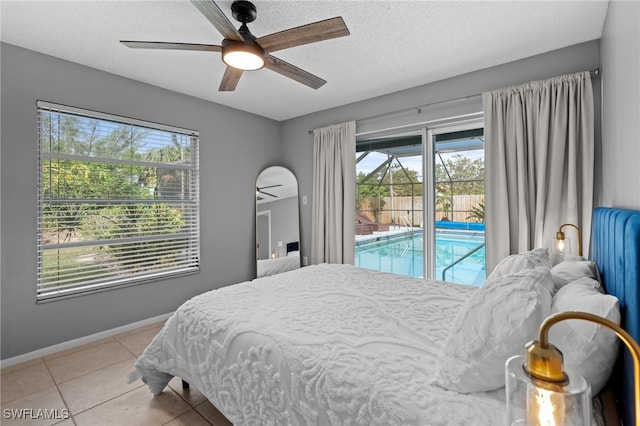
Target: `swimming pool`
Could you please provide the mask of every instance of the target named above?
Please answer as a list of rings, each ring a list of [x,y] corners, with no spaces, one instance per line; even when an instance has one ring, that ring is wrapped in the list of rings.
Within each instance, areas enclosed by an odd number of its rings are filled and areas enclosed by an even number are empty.
[[[376,241],[361,241],[356,244],[355,253],[355,265],[364,268],[405,275],[419,277],[424,277],[424,259],[423,234],[421,230],[408,235],[404,234],[395,236],[381,237]],[[462,257],[471,250],[484,242],[484,234],[478,232],[472,233],[443,231],[437,230],[436,235],[436,279],[441,279],[443,270],[453,262]],[[465,284],[481,286],[486,278],[485,263],[485,248],[483,247],[447,271],[445,280]]]

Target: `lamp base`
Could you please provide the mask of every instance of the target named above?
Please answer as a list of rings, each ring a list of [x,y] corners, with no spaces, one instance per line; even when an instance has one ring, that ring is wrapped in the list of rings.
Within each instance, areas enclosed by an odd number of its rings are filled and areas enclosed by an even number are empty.
[[[588,382],[580,375],[570,370],[566,372],[569,380],[565,385],[535,379],[525,371],[523,367],[525,360],[524,356],[514,356],[507,361],[505,369],[507,409],[506,425],[591,425],[591,391]]]

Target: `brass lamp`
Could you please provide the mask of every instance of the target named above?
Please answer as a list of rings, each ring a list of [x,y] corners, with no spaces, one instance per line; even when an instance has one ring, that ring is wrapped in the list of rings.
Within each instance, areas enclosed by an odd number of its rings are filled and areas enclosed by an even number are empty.
[[[516,356],[509,359],[506,364],[507,425],[544,425],[591,424],[591,402],[590,387],[583,377],[571,371],[565,372],[562,361],[562,353],[548,342],[548,332],[551,326],[561,321],[569,319],[578,319],[593,322],[610,329],[625,343],[631,353],[634,366],[634,381],[636,426],[640,426],[640,347],[626,331],[613,322],[599,316],[582,312],[562,312],[548,317],[541,326],[539,332],[539,340],[527,343],[525,356]]]
[[[574,224],[567,223],[560,226],[559,230],[556,234],[555,245],[556,249],[560,252],[566,252],[567,249],[570,249],[570,243],[564,232],[562,231],[564,227],[569,226],[575,228],[577,236],[578,250],[578,256],[582,256],[582,249],[580,229]]]

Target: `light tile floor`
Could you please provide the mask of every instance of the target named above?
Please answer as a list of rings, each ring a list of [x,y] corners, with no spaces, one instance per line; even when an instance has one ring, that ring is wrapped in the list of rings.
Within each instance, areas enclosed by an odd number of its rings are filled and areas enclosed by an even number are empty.
[[[133,363],[163,325],[159,323],[136,329],[117,335],[2,369],[0,377],[0,425],[37,425],[82,426],[86,425],[179,426],[230,426],[230,422],[196,389],[183,390],[180,379],[174,378],[160,396],[154,397],[140,380],[126,385],[124,378],[133,368]]]

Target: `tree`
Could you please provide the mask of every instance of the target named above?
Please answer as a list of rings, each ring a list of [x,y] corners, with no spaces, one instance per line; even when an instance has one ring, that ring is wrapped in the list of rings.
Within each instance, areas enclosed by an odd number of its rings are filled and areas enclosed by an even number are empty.
[[[443,213],[441,220],[451,220],[450,213],[453,209],[453,201],[455,195],[480,195],[484,194],[484,162],[482,158],[473,159],[467,156],[456,154],[443,160],[442,156],[438,156],[439,162],[436,163],[435,170],[436,203],[437,209]]]
[[[180,196],[184,186],[188,180],[183,170],[155,168],[150,168],[142,180],[146,187],[154,188],[156,197],[167,198],[175,198]],[[155,147],[147,151],[144,157],[145,161],[162,164],[178,164],[184,162],[190,155],[189,150],[181,144],[176,135],[172,133],[171,138],[171,145],[165,145],[161,147]]]
[[[395,197],[421,197],[423,188],[419,173],[417,171],[403,167],[397,157],[390,157],[387,164],[375,173],[367,177],[363,172],[359,172],[356,178],[356,212],[368,211],[372,213],[374,220],[378,221],[379,213],[383,210],[386,203],[384,198]]]
[[[128,237],[140,237],[163,234],[175,234],[181,232],[184,224],[183,214],[179,209],[170,207],[164,204],[149,205],[145,204],[127,204],[110,206],[93,211],[85,216],[85,229],[90,232],[92,238],[106,241]],[[121,267],[129,269],[147,267],[151,264],[160,265],[173,262],[179,253],[179,249],[168,251],[157,241],[138,241],[132,242],[112,244],[104,246],[104,254],[121,260]],[[161,252],[165,255],[161,260],[156,257]],[[149,259],[156,258],[154,263]]]
[[[149,235],[181,233],[185,223],[184,215],[180,208],[161,203],[139,203],[135,200],[152,200],[156,197],[158,186],[164,186],[164,198],[181,199],[187,180],[184,175],[188,173],[184,170],[158,167],[150,163],[167,164],[184,161],[189,155],[188,150],[182,147],[176,135],[172,134],[171,144],[146,150],[144,145],[162,140],[157,133],[126,125],[84,117],[59,114],[43,113],[41,119],[41,144],[43,151],[51,153],[50,158],[42,163],[42,187],[44,204],[43,221],[46,240],[68,241],[74,238],[86,241],[97,241]],[[147,262],[149,255],[157,252],[158,242],[151,241],[122,244],[105,244],[100,247],[102,257],[134,259],[127,265],[121,262],[120,267],[132,267],[132,264]],[[144,167],[144,161],[148,161],[150,165]]]
[[[367,179],[363,172],[359,172],[356,178],[356,193],[358,198],[385,197],[390,197],[393,190],[393,196],[422,196],[422,183],[419,175],[417,171],[401,167],[400,165],[391,163],[389,167],[384,168]]]
[[[454,205],[454,195],[484,195],[484,158],[475,158],[461,154],[445,155],[438,155],[434,170],[435,176],[436,206],[438,220],[453,220],[452,212],[460,213]],[[423,183],[419,172],[402,166],[403,158],[389,157],[387,165],[369,176],[361,172],[357,174],[356,183],[357,212],[370,211],[375,217],[383,207],[382,197],[423,197]],[[480,220],[480,211],[470,213],[477,215],[476,220]],[[459,221],[457,213],[454,217]]]
[[[422,184],[418,172],[414,170],[404,168],[398,164],[392,164],[382,181],[382,183],[392,189],[394,196],[422,196]]]
[[[369,179],[364,179],[368,176],[363,172],[359,172],[356,177],[356,211],[361,212],[369,207],[369,210],[373,210],[371,203],[371,199],[381,200],[381,198],[387,196],[389,192],[388,187],[382,186],[379,183],[380,173],[370,177]]]
[[[435,168],[436,186],[436,191],[442,193],[449,193],[457,195],[484,194],[484,161],[482,158],[472,159],[466,156],[457,154],[441,162],[437,162]]]

